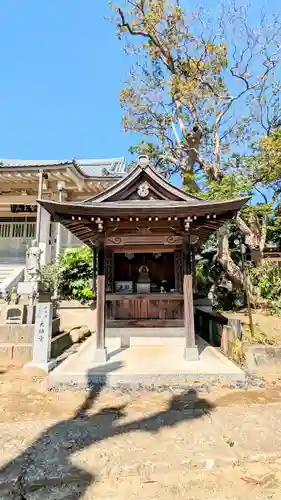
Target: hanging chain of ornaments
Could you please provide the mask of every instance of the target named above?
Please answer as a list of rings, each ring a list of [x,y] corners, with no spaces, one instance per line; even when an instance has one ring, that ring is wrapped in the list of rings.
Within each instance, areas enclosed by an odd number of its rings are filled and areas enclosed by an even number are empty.
[[[130,260],[134,258],[134,253],[125,253],[125,257]]]

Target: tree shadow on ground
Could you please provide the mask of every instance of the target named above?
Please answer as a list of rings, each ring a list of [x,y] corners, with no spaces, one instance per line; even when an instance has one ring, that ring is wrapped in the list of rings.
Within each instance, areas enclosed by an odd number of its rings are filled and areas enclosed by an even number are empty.
[[[45,431],[23,452],[16,458],[5,465],[0,471],[0,497],[4,499],[1,495],[1,484],[14,481],[14,486],[10,489],[7,499],[20,500],[29,500],[32,491],[48,484],[48,478],[52,478],[52,484],[62,489],[67,484],[73,485],[73,489],[62,498],[76,500],[82,498],[88,487],[98,480],[98,476],[72,463],[73,455],[89,446],[115,436],[124,435],[134,431],[157,432],[164,427],[171,427],[183,421],[199,418],[212,410],[214,406],[208,401],[198,397],[197,391],[192,389],[172,397],[166,410],[160,411],[143,418],[126,423],[118,421],[126,416],[126,404],[102,409],[94,414],[86,414],[92,408],[106,383],[107,374],[104,373],[99,383],[93,386],[95,374],[100,373],[98,368],[89,371],[88,379],[91,386],[85,400],[75,413],[72,418],[58,422]],[[120,363],[107,363],[107,372],[116,370],[120,367]]]

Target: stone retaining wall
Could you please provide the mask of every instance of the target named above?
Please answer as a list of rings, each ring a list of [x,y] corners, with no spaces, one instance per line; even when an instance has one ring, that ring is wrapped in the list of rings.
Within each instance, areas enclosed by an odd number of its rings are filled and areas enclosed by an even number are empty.
[[[281,370],[281,346],[268,346],[258,344],[249,346],[246,352],[246,361],[248,369],[253,372],[273,369],[277,367]]]
[[[76,343],[80,342],[90,335],[90,330],[86,325],[80,326],[82,327],[75,328],[70,331],[64,332],[52,339],[51,352],[51,357],[56,358],[61,355],[64,351],[72,345]]]
[[[60,318],[60,327],[61,331],[69,330],[78,327],[82,325],[86,325],[91,332],[95,331],[96,321],[96,312],[95,307],[90,307],[86,305],[82,305],[77,301],[63,301],[59,303],[57,311]]]
[[[0,325],[0,365],[22,365],[32,360],[32,347],[34,331],[34,325],[5,324],[7,325]],[[60,329],[60,322],[59,318],[53,319],[53,334],[57,333]]]
[[[55,358],[74,343],[81,341],[84,336],[95,330],[96,318],[96,309],[85,306],[76,301],[62,301],[59,305],[57,310],[59,317],[53,320],[53,333],[54,337],[52,341],[51,356]],[[0,365],[22,365],[31,361],[32,357],[32,347],[34,331],[34,325],[6,324],[0,324]]]

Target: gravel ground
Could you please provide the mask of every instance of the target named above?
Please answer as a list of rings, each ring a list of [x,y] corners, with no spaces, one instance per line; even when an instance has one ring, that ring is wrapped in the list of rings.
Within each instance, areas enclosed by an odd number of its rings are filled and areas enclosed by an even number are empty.
[[[278,460],[281,456],[281,383],[277,376],[264,380],[249,377],[243,384],[212,384],[194,382],[193,386],[138,392],[124,389],[83,392],[79,391],[49,392],[43,390],[43,376],[16,369],[6,370],[0,368],[0,500],[49,500],[129,499],[190,499],[239,500],[243,498],[281,500],[281,466]]]

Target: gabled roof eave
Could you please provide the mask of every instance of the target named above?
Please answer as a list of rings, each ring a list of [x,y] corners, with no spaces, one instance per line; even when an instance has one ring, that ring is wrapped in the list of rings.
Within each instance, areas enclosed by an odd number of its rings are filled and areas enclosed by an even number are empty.
[[[133,169],[125,176],[112,186],[111,186],[103,192],[91,197],[84,200],[85,203],[96,202],[94,201],[104,202],[114,196],[120,193],[133,183],[143,172],[147,174],[148,178],[149,178],[169,193],[183,201],[187,201],[190,199],[200,200],[202,199],[192,194],[190,194],[168,182],[155,168],[148,164],[144,167],[137,164],[135,168]]]

